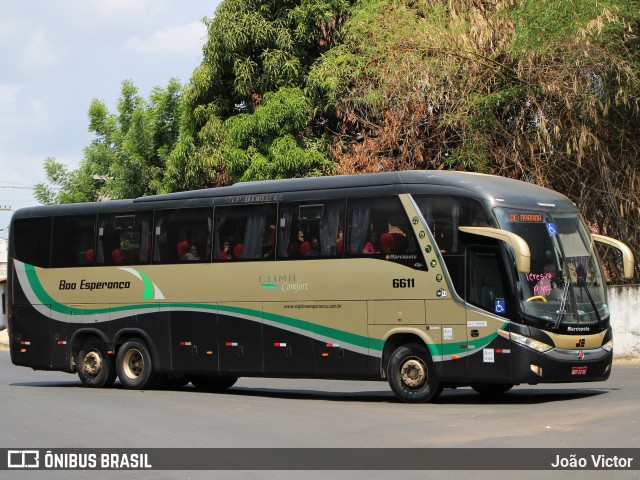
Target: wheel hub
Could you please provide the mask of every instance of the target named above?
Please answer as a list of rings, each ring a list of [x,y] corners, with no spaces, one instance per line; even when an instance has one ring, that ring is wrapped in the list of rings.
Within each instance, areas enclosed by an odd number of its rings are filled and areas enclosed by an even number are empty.
[[[404,362],[401,368],[400,374],[402,382],[408,387],[413,388],[419,388],[426,382],[427,376],[426,366],[418,359],[411,358]]]
[[[99,353],[94,351],[90,351],[85,355],[84,360],[84,371],[89,375],[94,377],[98,375],[102,368],[102,358]]]
[[[134,379],[138,378],[144,369],[144,360],[142,355],[140,351],[136,349],[130,349],[126,354],[124,360],[124,371],[126,375],[130,378]]]

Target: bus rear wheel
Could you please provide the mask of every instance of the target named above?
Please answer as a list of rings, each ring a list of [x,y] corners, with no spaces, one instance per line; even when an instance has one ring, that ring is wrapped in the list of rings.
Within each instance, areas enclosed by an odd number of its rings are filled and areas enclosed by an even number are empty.
[[[387,374],[390,387],[400,400],[410,403],[422,403],[430,401],[437,397],[442,391],[440,383],[435,372],[434,364],[426,347],[412,343],[397,348],[392,354],[388,363]]]
[[[191,383],[199,390],[214,392],[218,392],[223,391],[233,386],[237,381],[239,377],[226,377],[210,376],[198,375],[191,377]]]
[[[121,346],[118,352],[116,359],[117,376],[125,388],[134,389],[144,389],[153,387],[155,383],[156,377],[153,373],[153,369],[151,356],[147,347],[143,341],[135,339],[128,341]]]
[[[482,384],[475,384],[471,386],[475,391],[483,395],[490,396],[500,396],[508,391],[513,388],[514,384],[488,383]]]
[[[97,339],[88,339],[82,346],[78,354],[77,371],[79,377],[83,385],[88,387],[97,388],[109,387],[113,384],[116,378],[116,370],[113,359],[107,353],[106,345],[101,341]]]

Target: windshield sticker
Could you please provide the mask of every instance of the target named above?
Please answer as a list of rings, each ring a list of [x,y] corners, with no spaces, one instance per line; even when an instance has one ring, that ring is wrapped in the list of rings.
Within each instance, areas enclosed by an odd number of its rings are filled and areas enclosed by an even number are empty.
[[[504,299],[495,299],[494,309],[495,313],[501,314],[506,312],[506,304]]]
[[[547,223],[547,228],[550,235],[558,235],[558,232],[554,223]]]

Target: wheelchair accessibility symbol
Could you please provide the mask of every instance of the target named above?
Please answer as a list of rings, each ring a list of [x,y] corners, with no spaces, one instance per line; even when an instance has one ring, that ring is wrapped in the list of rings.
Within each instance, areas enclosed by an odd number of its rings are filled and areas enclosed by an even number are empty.
[[[503,299],[495,299],[494,308],[495,313],[501,314],[506,312],[506,307],[505,300]]]
[[[554,223],[547,223],[547,225],[548,233],[551,235],[557,235],[558,233],[556,227]]]

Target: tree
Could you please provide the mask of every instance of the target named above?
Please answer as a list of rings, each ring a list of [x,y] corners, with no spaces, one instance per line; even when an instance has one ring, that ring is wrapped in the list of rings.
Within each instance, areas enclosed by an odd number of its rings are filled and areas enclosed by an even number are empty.
[[[578,0],[500,0],[488,3],[471,0],[432,0],[410,1],[378,0],[358,3],[342,31],[343,42],[325,54],[310,70],[307,93],[321,110],[337,117],[337,131],[330,146],[342,173],[371,172],[383,170],[452,168],[500,174],[547,186],[568,195],[579,205],[593,230],[628,241],[637,255],[640,251],[638,213],[640,206],[640,187],[637,182],[640,90],[640,53],[638,35],[640,3],[636,0],[626,2]]]
[[[241,179],[265,178],[271,175],[280,176],[295,172],[297,176],[331,172],[330,156],[324,147],[323,130],[314,128],[323,121],[314,118],[313,110],[306,106],[299,110],[301,103],[311,105],[308,99],[302,99],[307,72],[315,60],[337,42],[340,26],[346,21],[353,0],[226,0],[220,4],[213,19],[206,21],[209,32],[202,63],[195,71],[183,95],[184,109],[179,139],[169,161],[164,184],[167,191],[224,184]],[[238,129],[255,127],[265,115],[256,111],[263,106],[279,118],[284,118],[293,110],[304,111],[305,122],[276,127],[266,143],[251,146],[251,151],[239,152],[236,143]],[[283,167],[295,155],[303,159],[298,168]],[[279,99],[267,105],[267,97],[271,93]],[[245,175],[240,166],[249,168]],[[240,119],[229,121],[237,115]]]
[[[50,158],[45,161],[45,170],[49,182],[57,187],[58,193],[50,186],[41,184],[36,187],[36,198],[43,203],[71,203],[110,198],[114,199],[129,198],[156,193],[161,189],[167,158],[177,142],[181,109],[180,95],[181,87],[177,80],[171,79],[166,88],[155,87],[147,100],[138,95],[138,90],[131,81],[124,81],[118,103],[117,113],[110,113],[102,100],[95,100],[91,103],[88,114],[89,120],[89,131],[95,134],[94,140],[86,148],[78,169],[70,172],[62,165]]]

